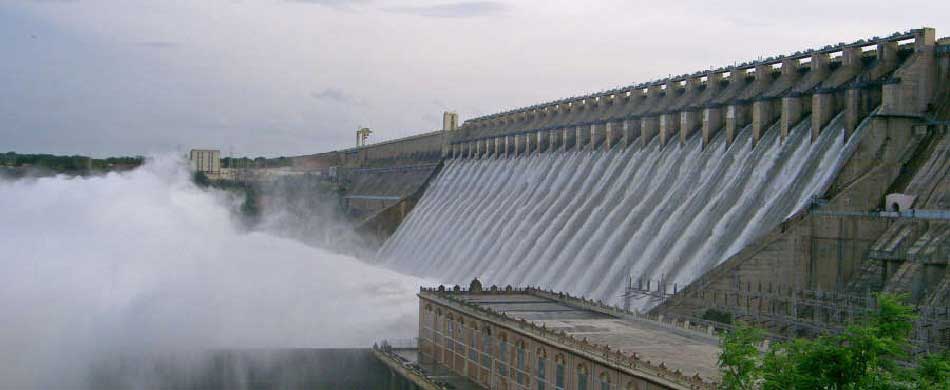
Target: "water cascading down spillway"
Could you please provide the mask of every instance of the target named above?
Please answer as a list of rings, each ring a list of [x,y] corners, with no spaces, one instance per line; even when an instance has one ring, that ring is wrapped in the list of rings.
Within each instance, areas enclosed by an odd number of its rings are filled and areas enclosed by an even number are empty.
[[[629,279],[665,280],[667,285],[686,285],[783,221],[825,190],[850,155],[862,132],[860,128],[845,142],[843,120],[839,114],[812,143],[810,121],[807,117],[782,140],[775,125],[755,144],[749,126],[732,143],[728,143],[723,131],[703,149],[701,135],[662,146],[656,137],[644,146],[616,147],[608,151],[583,150],[450,160],[394,235],[379,249],[379,259],[393,268],[416,275],[434,278],[448,284],[463,284],[477,276],[489,284],[521,286],[530,284],[619,304]],[[642,308],[649,302],[633,302],[633,306]]]

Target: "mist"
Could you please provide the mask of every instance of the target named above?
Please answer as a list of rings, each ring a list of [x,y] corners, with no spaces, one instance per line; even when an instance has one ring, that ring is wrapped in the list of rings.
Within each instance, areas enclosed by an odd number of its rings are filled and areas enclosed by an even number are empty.
[[[261,231],[246,232],[230,211],[238,200],[224,192],[201,189],[192,184],[181,160],[169,156],[152,158],[142,167],[129,172],[82,178],[61,176],[18,180],[0,180],[0,340],[0,388],[80,388],[89,381],[90,369],[121,357],[192,353],[213,349],[343,347],[365,347],[382,338],[409,337],[416,333],[416,291],[423,281],[360,262],[352,258]]]

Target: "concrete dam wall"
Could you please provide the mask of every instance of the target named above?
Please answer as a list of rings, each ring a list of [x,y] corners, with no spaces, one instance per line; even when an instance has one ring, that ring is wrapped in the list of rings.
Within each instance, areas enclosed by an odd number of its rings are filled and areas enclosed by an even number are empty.
[[[454,284],[477,277],[497,285],[537,285],[615,302],[623,294],[629,274],[687,284],[811,201],[812,196],[825,187],[849,155],[859,137],[852,137],[850,143],[841,142],[845,133],[840,115],[813,144],[808,123],[795,127],[783,143],[775,126],[755,145],[750,125],[741,131],[731,145],[722,133],[704,149],[701,137],[690,137],[685,145],[661,145],[657,138],[647,145],[601,151],[574,151],[524,155],[514,158],[492,157],[452,160],[407,219],[379,252],[394,268]]]
[[[814,137],[839,112],[846,112],[844,125],[850,133],[873,108],[883,104],[885,113],[918,116],[925,110],[932,97],[937,75],[933,65],[934,33],[933,29],[921,29],[888,37],[826,47],[741,65],[693,73],[579,97],[564,99],[466,121],[452,139],[451,156],[479,156],[487,154],[504,154],[573,147],[611,147],[616,144],[649,143],[653,137],[659,137],[661,145],[673,140],[683,143],[692,133],[701,133],[705,144],[722,130],[731,142],[742,128],[751,124],[753,139],[758,140],[767,129],[777,123],[783,136],[806,116],[810,116]],[[929,53],[914,56],[918,49]]]
[[[619,303],[631,277],[684,286],[740,254],[810,206],[813,199],[836,193],[835,208],[868,210],[878,206],[901,167],[897,157],[908,149],[914,125],[927,120],[938,81],[934,30],[920,29],[887,37],[811,50],[749,64],[691,74],[576,98],[565,99],[471,120],[450,136],[445,153],[449,159],[415,208],[377,255],[395,268],[457,284],[477,276],[493,284],[538,285]]]

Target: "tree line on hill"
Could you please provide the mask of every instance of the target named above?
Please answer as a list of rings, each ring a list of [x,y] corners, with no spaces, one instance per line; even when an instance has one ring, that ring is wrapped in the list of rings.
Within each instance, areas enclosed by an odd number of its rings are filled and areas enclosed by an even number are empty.
[[[246,169],[267,168],[272,168],[287,167],[292,165],[292,161],[290,158],[281,156],[282,157],[272,158],[258,157],[254,158],[246,157],[222,157],[220,165],[223,168]]]
[[[12,152],[0,154],[0,167],[8,168],[31,169],[56,173],[81,174],[133,169],[144,163],[144,156],[128,156],[101,158],[95,158],[78,155],[64,156],[48,154],[23,154]]]

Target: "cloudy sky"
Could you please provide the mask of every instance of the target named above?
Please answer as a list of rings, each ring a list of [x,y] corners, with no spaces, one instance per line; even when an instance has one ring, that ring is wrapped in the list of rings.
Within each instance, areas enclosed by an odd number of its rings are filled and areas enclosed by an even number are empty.
[[[462,120],[511,108],[712,67],[927,25],[937,28],[938,36],[950,35],[950,3],[932,0],[747,2],[605,0],[601,1],[526,0],[522,1],[258,0],[0,0],[0,150],[102,155],[141,154],[204,147],[220,148],[225,154],[271,156],[305,154],[352,146],[357,125],[374,128],[376,142],[440,128],[442,110],[458,110]]]

